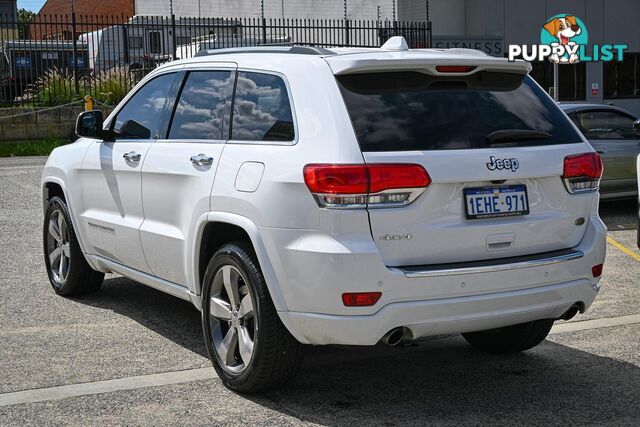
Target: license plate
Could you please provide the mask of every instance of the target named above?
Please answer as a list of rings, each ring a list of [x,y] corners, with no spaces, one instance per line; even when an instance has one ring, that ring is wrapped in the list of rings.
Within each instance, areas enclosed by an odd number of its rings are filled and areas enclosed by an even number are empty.
[[[500,217],[526,215],[529,214],[529,209],[526,185],[510,185],[506,186],[494,186],[471,188],[465,188],[463,192],[465,200],[466,219],[494,218]]]

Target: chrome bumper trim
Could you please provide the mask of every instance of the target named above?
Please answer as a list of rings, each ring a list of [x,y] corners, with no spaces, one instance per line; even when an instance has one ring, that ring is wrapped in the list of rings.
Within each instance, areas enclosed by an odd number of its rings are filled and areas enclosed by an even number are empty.
[[[527,268],[545,266],[574,260],[584,257],[584,252],[577,250],[564,250],[529,256],[514,257],[506,259],[467,262],[467,263],[440,264],[425,266],[419,266],[406,268],[396,267],[390,269],[399,271],[409,278],[432,277],[448,276],[513,270]]]

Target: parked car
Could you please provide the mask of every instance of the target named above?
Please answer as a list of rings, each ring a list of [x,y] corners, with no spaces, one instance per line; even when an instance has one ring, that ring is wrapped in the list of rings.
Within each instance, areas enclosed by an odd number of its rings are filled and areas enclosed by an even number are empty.
[[[99,111],[82,112],[77,121],[78,142],[55,149],[45,165],[42,178],[45,263],[53,290],[65,296],[99,290],[105,272],[115,272],[193,303],[201,312],[206,349],[222,382],[235,391],[254,392],[278,386],[291,377],[301,364],[305,345],[393,345],[437,334],[460,333],[476,348],[498,354],[524,351],[542,342],[557,319],[568,319],[589,308],[597,294],[605,255],[606,228],[598,216],[598,187],[602,171],[600,158],[553,101],[528,75],[530,64],[491,57],[472,50],[409,50],[402,37],[393,37],[381,48],[255,47],[216,51],[161,66],[143,79],[105,121]]]
[[[634,127],[634,123],[638,118],[628,111],[614,106],[598,104],[560,104],[560,106],[582,132],[589,142],[601,156],[604,168],[604,172],[600,186],[600,191],[602,199],[621,198],[635,198],[638,193],[635,160],[640,152],[640,130]]]
[[[637,158],[636,162],[636,166],[638,181],[638,218],[637,239],[637,245],[640,250],[640,154]],[[639,120],[635,122],[634,127],[635,125],[638,130],[640,130],[640,120]]]

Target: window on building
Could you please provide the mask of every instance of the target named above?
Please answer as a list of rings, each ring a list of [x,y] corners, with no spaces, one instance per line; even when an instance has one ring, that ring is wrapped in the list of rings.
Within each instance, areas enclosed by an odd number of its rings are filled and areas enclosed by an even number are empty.
[[[622,61],[615,61],[605,62],[603,66],[604,78],[604,98],[640,98],[640,53],[625,53]]]
[[[231,71],[213,71],[191,72],[182,90],[173,118],[169,135],[169,139],[197,139],[218,140],[225,139],[224,130],[228,123],[230,112],[232,85]]]
[[[628,115],[615,111],[588,111],[571,114],[571,118],[581,130],[587,139],[598,140],[602,140],[637,139],[638,137],[633,128],[634,119]]]
[[[180,45],[184,45],[189,44],[192,42],[192,38],[189,36],[178,36],[176,39],[177,44]]]
[[[282,78],[274,75],[248,72],[238,72],[234,105],[232,132],[232,139],[248,141],[294,141],[294,128],[291,108],[286,86]]]
[[[139,36],[130,36],[128,39],[129,46],[127,46],[131,49],[139,49],[143,48],[143,38]]]
[[[162,53],[162,42],[161,35],[160,31],[147,31],[148,43],[148,52],[152,54],[157,54]]]
[[[586,96],[586,68],[585,63],[579,63],[575,64],[563,64],[558,66],[559,96],[559,101],[566,101],[585,100]],[[554,84],[553,67],[553,63],[546,61],[544,62],[532,62],[532,68],[531,75],[543,88],[548,93]]]
[[[170,91],[175,77],[175,73],[171,73],[162,75],[153,79],[148,82],[133,95],[126,104],[117,114],[115,121],[114,129],[119,139],[148,139],[160,137],[165,128],[167,120],[165,113]]]

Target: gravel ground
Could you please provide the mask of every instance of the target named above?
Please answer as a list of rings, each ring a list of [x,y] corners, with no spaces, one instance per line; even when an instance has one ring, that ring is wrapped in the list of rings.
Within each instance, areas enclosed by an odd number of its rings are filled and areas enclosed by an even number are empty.
[[[589,329],[573,332],[555,331],[544,344],[526,353],[504,357],[489,356],[471,349],[459,336],[434,339],[406,348],[344,348],[312,349],[300,375],[288,387],[260,396],[242,396],[229,391],[212,375],[182,383],[130,387],[99,394],[91,393],[87,383],[134,377],[211,367],[202,342],[198,312],[189,304],[118,276],[108,276],[101,293],[81,298],[67,299],[55,296],[46,278],[41,253],[41,219],[39,183],[44,158],[0,159],[0,403],[7,393],[77,384],[81,395],[59,399],[54,388],[45,390],[44,401],[0,406],[0,425],[50,424],[159,425],[192,424],[340,425],[369,424],[397,425],[418,424],[468,425],[565,424],[637,425],[640,418],[640,322],[640,290],[640,261],[609,244],[601,293],[589,312],[571,321],[593,320]],[[602,204],[602,215],[613,239],[638,254],[635,244],[636,206],[634,201]],[[620,326],[602,327],[597,319],[627,316]]]

